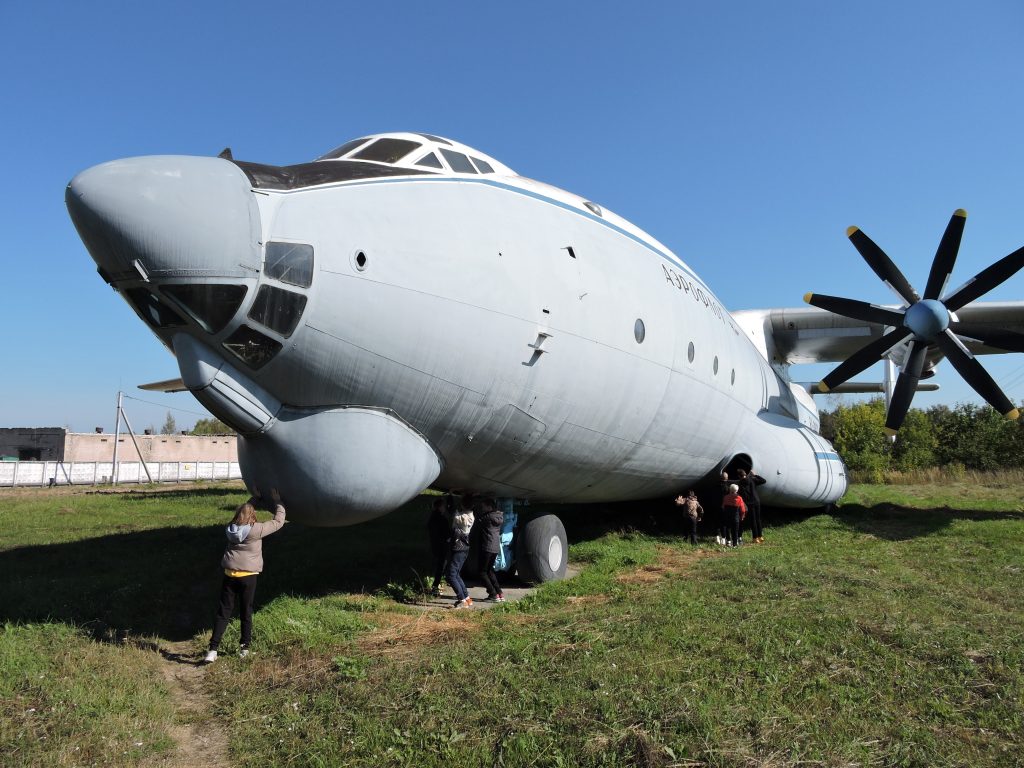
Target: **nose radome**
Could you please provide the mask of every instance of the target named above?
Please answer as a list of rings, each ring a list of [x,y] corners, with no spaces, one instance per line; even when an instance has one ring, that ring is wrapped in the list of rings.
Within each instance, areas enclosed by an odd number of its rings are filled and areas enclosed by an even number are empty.
[[[110,281],[139,278],[138,261],[149,278],[184,277],[252,277],[259,268],[260,219],[249,181],[242,170],[226,159],[188,156],[148,156],[111,161],[88,169],[75,176],[68,185],[65,197],[70,216],[94,260]]]

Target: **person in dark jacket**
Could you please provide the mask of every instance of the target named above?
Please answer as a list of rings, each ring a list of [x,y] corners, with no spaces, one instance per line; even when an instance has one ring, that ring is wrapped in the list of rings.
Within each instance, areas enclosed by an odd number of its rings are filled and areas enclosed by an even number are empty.
[[[748,472],[739,471],[740,478],[738,482],[740,493],[743,498],[748,510],[747,518],[749,522],[753,543],[764,543],[761,515],[761,509],[757,487],[766,483],[764,478],[754,473],[752,469]]]
[[[239,506],[231,522],[226,529],[228,544],[220,564],[224,572],[218,609],[208,651],[203,660],[206,664],[217,660],[220,641],[234,611],[236,597],[240,603],[241,635],[239,657],[248,657],[252,634],[252,620],[257,577],[263,571],[262,539],[278,531],[284,524],[286,512],[276,488],[271,490],[271,498],[274,505],[274,519],[264,523],[257,522],[255,506],[261,499],[257,488],[254,496],[247,502]]]
[[[731,520],[725,508],[724,500],[730,493],[730,487],[731,483],[727,471],[722,471],[720,481],[720,490],[722,502],[719,507],[718,516],[718,532],[717,543],[724,546],[728,544],[731,536]]]
[[[452,607],[456,609],[472,608],[473,604],[461,575],[461,571],[470,551],[470,533],[472,529],[475,517],[472,508],[472,499],[468,495],[462,498],[461,508],[453,514],[449,542],[449,559],[447,575],[449,583],[455,591],[456,600]]]
[[[497,602],[505,602],[502,590],[496,576],[494,566],[497,556],[500,551],[500,534],[503,521],[503,513],[498,509],[494,498],[486,498],[481,503],[481,512],[477,520],[480,527],[479,550],[478,557],[480,578],[483,582],[488,594],[486,600]]]
[[[433,584],[431,588],[431,595],[436,597],[440,595],[440,583],[447,565],[449,552],[449,539],[451,527],[451,518],[448,512],[446,499],[442,497],[434,498],[427,522],[427,532],[433,560]]]

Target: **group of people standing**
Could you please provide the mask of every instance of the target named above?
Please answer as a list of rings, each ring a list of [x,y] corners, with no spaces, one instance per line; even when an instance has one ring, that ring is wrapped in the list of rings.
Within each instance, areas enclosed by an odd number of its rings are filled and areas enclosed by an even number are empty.
[[[427,530],[434,562],[434,571],[431,595],[439,596],[442,577],[446,579],[455,592],[454,609],[472,608],[473,602],[461,575],[475,539],[477,543],[477,564],[479,577],[487,591],[486,601],[506,602],[494,568],[500,549],[500,536],[504,517],[495,500],[488,497],[476,498],[467,494],[458,503],[453,496],[439,497],[434,500],[427,523]]]
[[[743,524],[747,520],[753,543],[764,543],[760,503],[757,487],[764,484],[767,480],[751,471],[737,469],[735,479],[731,480],[728,472],[722,471],[720,483],[721,505],[716,511],[716,519],[711,522],[716,532],[716,542],[723,546],[735,547],[742,543]],[[691,489],[686,496],[679,495],[674,502],[683,508],[690,543],[697,544],[697,524],[703,520],[704,511],[697,498],[695,491]]]

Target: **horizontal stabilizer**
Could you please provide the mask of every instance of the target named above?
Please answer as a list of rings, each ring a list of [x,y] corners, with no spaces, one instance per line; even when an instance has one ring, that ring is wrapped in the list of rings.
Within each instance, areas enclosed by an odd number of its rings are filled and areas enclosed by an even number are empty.
[[[883,382],[865,382],[847,381],[828,389],[827,394],[861,394],[884,393],[885,389]],[[916,387],[916,391],[936,391],[941,387],[935,382],[919,382]],[[818,382],[801,382],[801,386],[813,395],[825,394],[819,389]]]
[[[181,378],[172,379],[139,385],[138,388],[143,390],[170,393],[187,391],[187,388]]]

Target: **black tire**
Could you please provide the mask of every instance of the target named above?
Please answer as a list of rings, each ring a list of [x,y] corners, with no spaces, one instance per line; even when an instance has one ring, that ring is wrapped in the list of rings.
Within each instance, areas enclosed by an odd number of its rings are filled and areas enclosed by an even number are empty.
[[[527,521],[516,534],[519,539],[517,550],[517,571],[520,578],[528,583],[539,583],[565,579],[568,550],[567,538],[564,527],[559,518],[554,515],[543,515]]]

